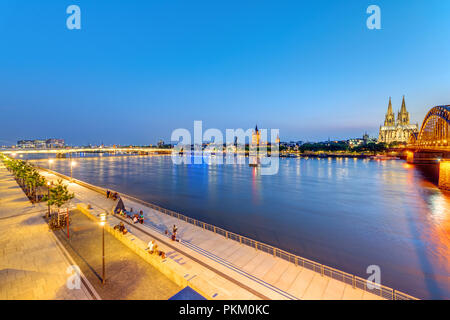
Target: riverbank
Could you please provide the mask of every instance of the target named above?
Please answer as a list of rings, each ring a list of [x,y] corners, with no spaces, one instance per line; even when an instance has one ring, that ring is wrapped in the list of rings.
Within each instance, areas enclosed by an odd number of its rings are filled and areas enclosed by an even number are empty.
[[[155,210],[136,199],[124,197],[124,201],[127,208],[133,208],[135,212],[143,209],[146,221],[145,225],[129,226],[133,234],[144,243],[152,239],[161,244],[170,253],[167,257],[180,264],[178,272],[185,272],[194,286],[201,287],[201,290],[214,299],[249,299],[249,295],[255,298],[286,299],[379,299],[380,297],[358,288],[354,289],[352,285],[327,276],[303,266],[296,265],[283,259],[232,240],[226,239],[222,236]],[[82,202],[91,204],[95,210],[111,211],[111,204],[101,192],[102,188],[85,186],[71,183],[70,188]],[[178,226],[181,242],[172,242],[164,234],[164,230],[169,230],[174,223]],[[48,179],[56,179],[55,175],[48,173],[44,173]],[[119,221],[117,217],[108,218],[115,223]]]

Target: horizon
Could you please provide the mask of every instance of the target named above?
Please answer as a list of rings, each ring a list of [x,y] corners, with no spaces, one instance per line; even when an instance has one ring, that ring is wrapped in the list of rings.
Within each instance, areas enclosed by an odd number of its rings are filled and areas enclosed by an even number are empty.
[[[449,49],[450,23],[446,17],[450,4],[439,1],[376,1],[381,10],[381,30],[369,30],[366,26],[368,2],[364,1],[349,1],[344,3],[323,0],[313,2],[309,1],[217,2],[200,1],[187,4],[182,1],[167,3],[131,1],[125,4],[79,1],[82,22],[80,30],[67,30],[66,25],[68,3],[53,1],[36,4],[19,1],[5,1],[0,4],[0,35],[8,45],[0,54],[1,78],[0,107],[2,111],[0,145],[15,144],[18,140],[57,137],[72,145],[102,144],[145,145],[156,144],[160,139],[169,144],[171,132],[178,128],[192,129],[194,120],[203,120],[205,128],[253,128],[256,123],[260,128],[279,129],[281,141],[310,141],[345,140],[361,137],[366,132],[372,137],[377,137],[391,96],[394,113],[399,111],[403,94],[412,123],[421,125],[424,116],[431,107],[450,103],[447,96],[450,83]]]

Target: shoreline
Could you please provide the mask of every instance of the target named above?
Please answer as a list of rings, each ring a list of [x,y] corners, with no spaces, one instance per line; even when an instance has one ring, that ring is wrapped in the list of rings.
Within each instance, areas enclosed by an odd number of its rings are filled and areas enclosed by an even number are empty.
[[[340,281],[349,284],[355,288],[358,287],[368,292],[372,292],[374,290],[368,290],[366,285],[367,281],[362,278],[310,260],[290,253],[286,251],[277,248],[237,234],[178,213],[161,207],[129,195],[114,190],[108,189],[113,192],[117,192],[123,199],[145,206],[146,208],[155,210],[162,214],[175,218],[180,222],[185,222],[199,228],[219,235],[227,240],[233,240],[239,244],[253,249],[254,250],[264,252],[274,257],[277,257],[289,262],[292,265],[305,267],[315,272],[320,273],[322,277],[325,275],[331,275],[332,278],[340,278]],[[379,287],[375,294],[390,299],[417,299],[409,295],[393,289],[384,285],[380,285],[381,291]],[[72,182],[96,192],[105,195],[107,189],[76,179],[72,179]],[[35,166],[39,169],[53,174],[70,182],[70,177],[55,171],[43,167]]]

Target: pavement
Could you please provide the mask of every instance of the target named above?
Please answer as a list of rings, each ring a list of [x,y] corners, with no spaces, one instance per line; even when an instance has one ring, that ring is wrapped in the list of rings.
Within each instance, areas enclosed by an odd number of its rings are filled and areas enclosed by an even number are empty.
[[[50,231],[43,218],[47,206],[31,204],[4,165],[0,161],[0,300],[18,300],[23,299],[30,300],[43,299],[89,300],[97,298],[87,283],[82,283],[79,289],[71,289],[66,285],[68,279],[72,274],[71,270],[72,261],[65,256],[64,250],[60,247],[59,242]]]
[[[101,284],[102,276],[102,229],[93,221],[77,210],[70,210],[71,221],[68,240],[65,228],[60,230],[55,233],[65,248],[80,268],[83,273],[103,300],[167,300],[182,289],[119,241],[107,232],[105,232],[105,284]]]

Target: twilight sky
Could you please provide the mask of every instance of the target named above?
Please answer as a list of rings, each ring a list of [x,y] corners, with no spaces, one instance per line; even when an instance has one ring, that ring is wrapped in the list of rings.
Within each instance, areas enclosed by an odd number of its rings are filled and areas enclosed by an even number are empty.
[[[74,1],[48,0],[44,1],[2,0],[0,4],[0,145],[14,143],[19,139],[53,137],[65,138],[68,144],[106,143],[135,144],[154,144],[161,138],[168,142],[172,131],[177,128],[192,129],[194,120],[203,120],[204,128],[251,128],[257,123],[259,128],[279,128],[281,141],[340,139],[362,136],[365,131],[376,137],[387,108],[388,97],[392,96],[394,111],[400,108],[402,94],[406,95],[406,102],[412,121],[421,124],[426,112],[434,105],[450,104],[450,0],[343,1],[309,0],[182,0]],[[66,26],[66,8],[73,3],[81,7],[81,30],[68,30]],[[382,30],[370,30],[366,28],[367,7],[372,4],[380,5]]]

